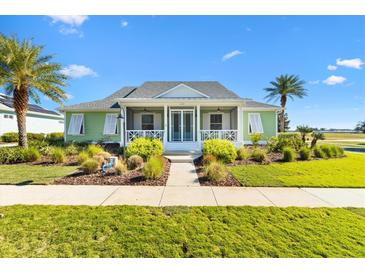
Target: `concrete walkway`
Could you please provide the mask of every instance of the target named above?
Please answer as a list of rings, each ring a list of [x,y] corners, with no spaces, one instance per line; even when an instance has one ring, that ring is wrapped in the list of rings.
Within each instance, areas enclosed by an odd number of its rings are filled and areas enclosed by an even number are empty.
[[[34,185],[22,186],[0,185],[0,205],[29,204],[64,205],[137,205],[160,206],[175,206],[179,205],[192,206],[225,206],[227,205],[238,206],[248,205],[253,206],[276,206],[285,207],[289,206],[312,207],[365,207],[365,189],[325,188],[304,188],[238,187],[168,186],[163,187],[143,186],[78,186],[58,185],[40,186]]]
[[[167,183],[165,184],[168,186],[200,186],[197,174],[195,170],[195,165],[191,162],[185,162],[187,163],[181,162],[182,163],[178,162],[179,163],[172,162],[170,168],[170,172]]]

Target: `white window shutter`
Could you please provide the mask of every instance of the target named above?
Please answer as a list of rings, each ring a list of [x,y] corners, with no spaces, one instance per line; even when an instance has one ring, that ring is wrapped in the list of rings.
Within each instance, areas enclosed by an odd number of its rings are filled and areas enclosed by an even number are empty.
[[[104,126],[104,134],[116,134],[117,120],[117,115],[115,114],[106,114]]]
[[[83,124],[83,114],[72,114],[70,120],[70,122],[68,130],[68,134],[73,135],[78,135],[82,134],[81,129],[81,128]]]
[[[261,117],[259,113],[250,113],[249,116],[249,121],[251,128],[251,133],[264,133],[263,128]]]

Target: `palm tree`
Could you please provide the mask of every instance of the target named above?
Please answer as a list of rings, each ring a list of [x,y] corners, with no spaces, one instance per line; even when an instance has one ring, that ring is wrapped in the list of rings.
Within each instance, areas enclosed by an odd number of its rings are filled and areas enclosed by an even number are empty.
[[[302,98],[307,95],[306,90],[304,87],[305,82],[299,79],[299,77],[294,75],[289,75],[281,75],[274,80],[270,82],[271,86],[264,89],[269,94],[265,98],[269,101],[276,100],[280,99],[282,109],[279,115],[280,123],[280,132],[285,132],[284,124],[285,126],[285,118],[284,118],[287,99],[289,98],[293,100],[295,97]]]
[[[13,96],[13,103],[17,118],[19,141],[19,146],[28,147],[26,132],[26,115],[28,108],[29,97],[36,103],[40,102],[39,97],[36,91],[40,92],[55,102],[60,103],[66,99],[66,95],[62,87],[66,86],[65,81],[68,78],[60,72],[61,64],[51,62],[53,55],[41,55],[44,46],[33,45],[31,40],[26,40],[20,41],[13,37],[6,37],[0,34],[0,86],[3,86],[6,93]]]
[[[365,121],[360,121],[356,126],[355,130],[359,131],[363,131],[361,132],[365,133]]]
[[[325,140],[325,136],[322,132],[318,132],[314,131],[312,134],[311,148],[314,148],[316,145],[318,140]]]
[[[303,143],[307,142],[306,141],[306,135],[313,132],[313,129],[306,125],[298,125],[297,127],[297,131],[300,132],[302,139]]]

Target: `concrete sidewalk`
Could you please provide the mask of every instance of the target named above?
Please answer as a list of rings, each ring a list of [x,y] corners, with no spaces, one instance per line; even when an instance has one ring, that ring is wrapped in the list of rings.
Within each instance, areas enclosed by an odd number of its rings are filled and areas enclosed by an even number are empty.
[[[58,205],[137,205],[160,206],[224,206],[228,205],[237,206],[242,206],[246,205],[255,206],[272,206],[285,207],[289,206],[312,207],[365,207],[365,189],[335,188],[302,188],[260,187],[218,187],[188,186],[164,186],[160,187],[146,186],[79,186],[57,185],[40,186],[35,185],[23,186],[0,185],[0,205],[29,204]]]

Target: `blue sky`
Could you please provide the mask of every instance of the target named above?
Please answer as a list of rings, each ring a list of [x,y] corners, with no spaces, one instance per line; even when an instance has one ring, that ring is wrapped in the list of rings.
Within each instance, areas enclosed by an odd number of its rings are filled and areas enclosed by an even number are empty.
[[[87,16],[0,16],[0,30],[4,35],[15,34],[20,38],[34,38],[34,43],[46,45],[43,52],[56,54],[55,60],[64,66],[64,72],[73,77],[68,83],[66,90],[70,97],[66,104],[70,104],[102,98],[126,85],[139,85],[148,80],[216,80],[243,97],[264,101],[265,93],[262,89],[268,86],[270,81],[280,74],[297,74],[305,81],[308,94],[307,98],[288,102],[287,108],[292,128],[299,124],[306,124],[317,127],[353,128],[359,120],[365,120],[365,17],[337,16]],[[52,102],[42,98],[42,105],[49,108],[58,107]]]

